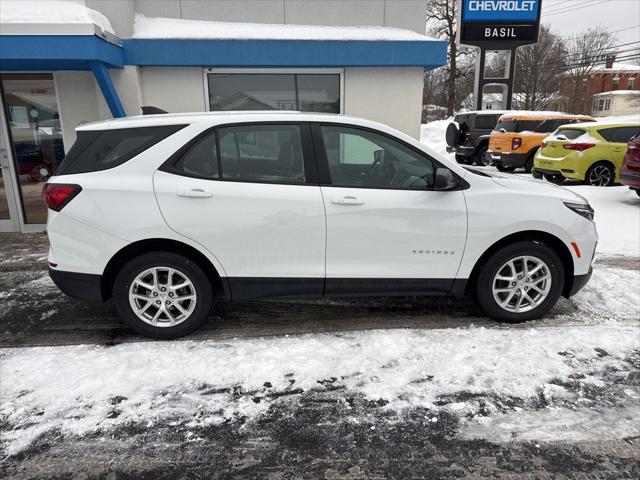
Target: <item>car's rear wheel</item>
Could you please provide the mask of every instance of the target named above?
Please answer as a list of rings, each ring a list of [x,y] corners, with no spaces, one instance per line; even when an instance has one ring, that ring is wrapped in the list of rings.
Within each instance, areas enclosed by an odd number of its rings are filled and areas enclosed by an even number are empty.
[[[153,252],[142,255],[131,260],[122,268],[116,277],[113,290],[114,303],[119,314],[133,330],[142,335],[160,339],[169,339],[181,337],[197,329],[207,318],[212,308],[214,296],[211,285],[206,275],[198,265],[186,257],[168,252]]]
[[[564,284],[564,268],[558,255],[547,245],[532,241],[522,241],[504,247],[491,256],[481,270],[475,288],[476,298],[481,308],[489,316],[500,321],[517,322],[539,318],[548,312],[560,297]]]
[[[488,149],[486,146],[479,148],[475,156],[475,164],[478,166],[487,166],[491,164],[491,160],[488,154]]]
[[[600,162],[591,166],[586,173],[585,178],[585,183],[594,186],[609,186],[614,183],[615,175],[615,171],[612,165],[604,162]]]
[[[528,155],[528,156],[525,162],[524,167],[526,173],[531,173],[534,165],[535,150]]]
[[[560,174],[543,174],[544,178],[548,181],[555,184],[560,184],[564,182],[565,181],[565,177]]]

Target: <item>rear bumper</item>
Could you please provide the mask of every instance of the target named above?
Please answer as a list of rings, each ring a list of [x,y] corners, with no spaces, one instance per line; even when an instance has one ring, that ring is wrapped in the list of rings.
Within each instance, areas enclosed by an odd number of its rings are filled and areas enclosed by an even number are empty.
[[[504,166],[518,168],[524,167],[528,156],[526,153],[515,153],[495,152],[491,152],[491,158],[494,163],[498,163]]]
[[[640,189],[640,174],[636,174],[625,172],[627,171],[622,171],[620,175],[620,180],[622,184],[630,187],[636,189]]]
[[[102,275],[97,275],[56,270],[49,268],[49,275],[55,284],[61,291],[70,296],[75,298],[87,300],[103,302],[105,298],[102,291]]]
[[[572,296],[582,289],[588,282],[592,275],[594,269],[590,268],[587,274],[581,275],[574,275],[573,282],[571,288],[567,296],[568,297]]]

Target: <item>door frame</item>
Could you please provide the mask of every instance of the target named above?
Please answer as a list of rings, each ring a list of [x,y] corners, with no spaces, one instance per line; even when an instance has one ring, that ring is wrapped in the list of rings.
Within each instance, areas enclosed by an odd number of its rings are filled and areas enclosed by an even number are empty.
[[[0,81],[0,165],[4,182],[9,212],[9,219],[0,219],[0,233],[15,232],[20,232],[24,221],[23,215],[19,203],[20,193],[16,183],[15,166],[7,119],[5,112],[4,94]]]

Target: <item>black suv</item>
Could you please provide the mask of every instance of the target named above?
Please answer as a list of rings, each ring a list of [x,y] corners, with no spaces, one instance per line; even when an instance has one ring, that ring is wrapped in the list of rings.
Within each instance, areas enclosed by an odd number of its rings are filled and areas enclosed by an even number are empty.
[[[490,159],[487,154],[489,139],[489,135],[496,125],[500,116],[507,112],[503,111],[488,110],[486,111],[474,111],[457,114],[448,126],[446,132],[447,152],[455,152],[455,158],[458,163],[467,164],[486,165],[490,163]]]

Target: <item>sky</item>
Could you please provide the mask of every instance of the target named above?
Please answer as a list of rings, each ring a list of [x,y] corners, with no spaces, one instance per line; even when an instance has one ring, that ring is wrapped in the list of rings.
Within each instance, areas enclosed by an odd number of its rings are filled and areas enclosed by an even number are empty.
[[[615,33],[619,44],[628,44],[632,42],[639,42],[635,44],[620,47],[620,49],[638,48],[640,45],[640,0],[542,0],[542,22],[550,25],[553,31],[564,36],[573,36],[587,28],[600,24],[605,26],[610,31],[624,30]]]

